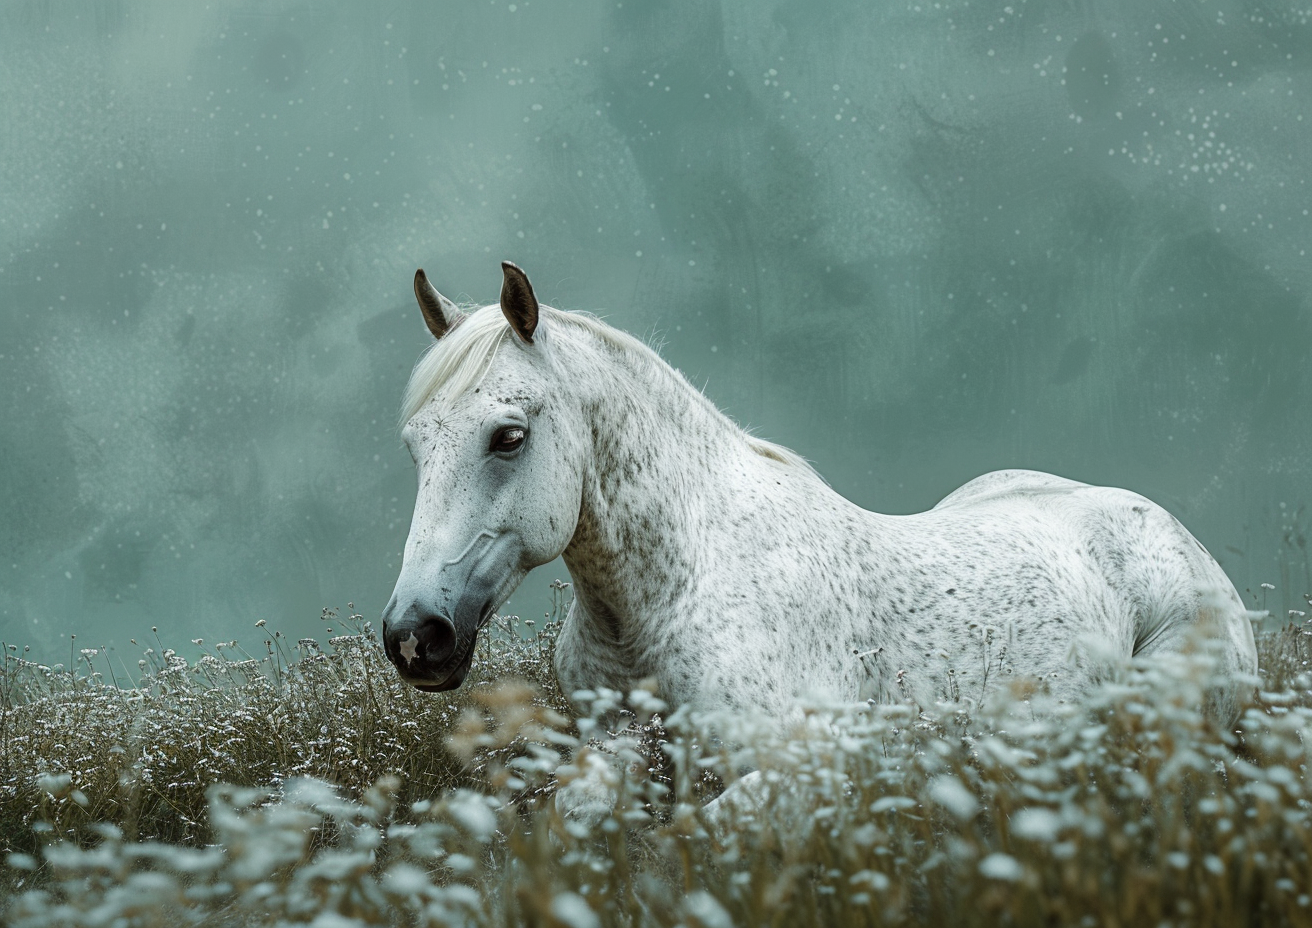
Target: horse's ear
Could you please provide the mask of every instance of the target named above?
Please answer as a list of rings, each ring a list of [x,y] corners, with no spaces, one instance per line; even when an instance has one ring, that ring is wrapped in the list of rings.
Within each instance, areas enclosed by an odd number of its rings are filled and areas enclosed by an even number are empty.
[[[422,268],[416,271],[414,282],[415,295],[428,328],[435,338],[439,340],[464,319],[464,314],[448,299],[439,293],[431,284]]]
[[[503,283],[500,296],[500,306],[512,329],[526,344],[532,344],[534,332],[538,324],[539,316],[539,305],[533,291],[532,285],[524,271],[510,261],[502,261]]]

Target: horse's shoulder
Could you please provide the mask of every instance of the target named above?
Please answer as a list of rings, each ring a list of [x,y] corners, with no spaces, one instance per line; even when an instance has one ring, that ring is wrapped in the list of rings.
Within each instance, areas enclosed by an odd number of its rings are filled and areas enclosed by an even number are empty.
[[[954,505],[982,502],[986,499],[1005,497],[1032,497],[1057,493],[1068,493],[1076,490],[1089,489],[1089,485],[1046,473],[1017,469],[1009,469],[986,473],[968,482],[942,499],[934,508],[939,509]]]

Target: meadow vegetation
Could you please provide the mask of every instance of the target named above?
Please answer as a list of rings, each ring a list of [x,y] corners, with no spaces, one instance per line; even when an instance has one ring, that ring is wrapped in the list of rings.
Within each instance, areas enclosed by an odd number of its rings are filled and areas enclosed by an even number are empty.
[[[646,690],[576,694],[584,709],[577,721],[550,673],[550,652],[568,589],[557,585],[555,613],[538,626],[510,619],[480,644],[473,676],[454,694],[424,694],[401,685],[361,616],[326,613],[328,646],[263,633],[256,656],[231,643],[208,647],[191,663],[155,642],[129,684],[94,650],[79,653],[74,668],[38,666],[7,647],[0,694],[0,838],[6,856],[0,918],[13,926],[356,925],[450,926],[1045,925],[1312,925],[1312,802],[1306,734],[1312,715],[1312,630],[1297,624],[1259,637],[1262,678],[1234,733],[1210,726],[1200,712],[1211,671],[1206,654],[1122,667],[1079,707],[1049,703],[1035,680],[1013,679],[985,705],[813,707],[783,730],[759,720],[670,712]],[[561,816],[551,798],[556,787],[584,775],[607,786],[610,810],[591,828]],[[710,813],[704,799],[752,768],[759,771],[760,791]]]

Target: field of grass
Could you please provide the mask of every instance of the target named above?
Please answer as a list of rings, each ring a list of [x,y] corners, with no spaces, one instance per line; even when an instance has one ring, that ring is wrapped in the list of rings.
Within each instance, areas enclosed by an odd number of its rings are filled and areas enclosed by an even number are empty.
[[[361,617],[327,614],[326,623],[340,633],[325,646],[264,634],[254,656],[233,643],[200,645],[205,655],[191,664],[154,642],[130,687],[91,650],[71,670],[30,664],[8,648],[0,684],[0,840],[7,864],[0,880],[0,920],[14,926],[355,925],[448,926],[1014,925],[1019,926],[1312,925],[1312,798],[1306,733],[1312,720],[1312,631],[1296,626],[1260,637],[1262,681],[1235,734],[1210,727],[1200,713],[1210,667],[1202,656],[1124,668],[1079,707],[1048,704],[1031,681],[1018,680],[988,705],[816,707],[783,732],[754,720],[667,714],[652,693],[591,693],[588,712],[576,724],[549,670],[556,623],[509,625],[480,644],[473,675],[458,692],[431,696],[402,686]],[[579,777],[605,786],[601,823],[590,828],[560,816],[552,792]],[[760,770],[758,791],[720,812],[707,812],[704,799],[748,769]],[[623,728],[605,749],[589,738]]]

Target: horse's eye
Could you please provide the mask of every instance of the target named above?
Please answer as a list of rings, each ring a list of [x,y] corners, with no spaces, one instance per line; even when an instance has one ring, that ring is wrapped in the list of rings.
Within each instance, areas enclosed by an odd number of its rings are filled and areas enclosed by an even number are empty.
[[[491,447],[492,452],[507,453],[518,450],[526,438],[526,431],[523,427],[514,426],[500,429],[494,436]]]

